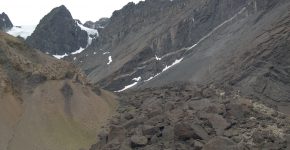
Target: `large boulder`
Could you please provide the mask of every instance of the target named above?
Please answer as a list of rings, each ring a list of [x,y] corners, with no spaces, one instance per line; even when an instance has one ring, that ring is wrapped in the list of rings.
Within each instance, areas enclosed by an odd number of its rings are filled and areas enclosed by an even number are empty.
[[[136,147],[145,146],[148,142],[147,138],[145,136],[141,136],[135,135],[130,138],[131,140],[131,147],[134,147],[132,148]]]
[[[192,138],[195,139],[202,139],[203,134],[197,134],[197,130],[196,132],[197,127],[195,126],[191,126],[190,124],[186,123],[179,123],[175,125],[174,128],[175,139],[178,140],[188,140]]]
[[[236,143],[229,139],[225,137],[216,137],[212,139],[204,145],[203,150],[236,150],[237,148]]]

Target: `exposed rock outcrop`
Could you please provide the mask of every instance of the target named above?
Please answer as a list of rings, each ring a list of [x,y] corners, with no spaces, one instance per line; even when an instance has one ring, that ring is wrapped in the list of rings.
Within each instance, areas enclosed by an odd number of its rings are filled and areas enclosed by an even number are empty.
[[[8,15],[3,12],[4,13],[0,14],[0,30],[4,31],[5,32],[9,30],[13,27],[13,25],[8,16]]]
[[[87,32],[83,30],[78,26],[78,22],[73,19],[70,12],[64,5],[58,7],[53,9],[52,11],[42,18],[32,35],[27,38],[26,42],[33,47],[39,49],[44,52],[48,52],[50,54],[55,54],[62,55],[66,53],[70,53],[75,51],[81,48],[85,48],[87,46],[89,37]]]

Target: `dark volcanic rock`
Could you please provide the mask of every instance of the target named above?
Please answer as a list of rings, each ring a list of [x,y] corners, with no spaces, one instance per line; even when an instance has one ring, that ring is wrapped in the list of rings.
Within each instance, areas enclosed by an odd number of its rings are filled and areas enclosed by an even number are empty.
[[[81,30],[76,21],[72,17],[69,11],[66,7],[62,5],[62,6],[55,8],[43,18],[41,20],[32,35],[27,38],[26,42],[33,47],[39,49],[44,52],[47,52],[51,54],[61,54],[70,53],[77,50],[81,47],[86,48],[88,41],[88,35],[86,31]]]
[[[13,26],[13,25],[8,16],[3,12],[4,13],[0,14],[0,30],[4,31],[4,32],[12,28]]]

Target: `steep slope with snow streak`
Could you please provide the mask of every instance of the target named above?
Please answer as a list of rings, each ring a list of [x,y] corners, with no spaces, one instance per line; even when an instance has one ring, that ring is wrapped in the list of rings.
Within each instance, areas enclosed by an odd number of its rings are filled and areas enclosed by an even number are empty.
[[[155,1],[149,0],[137,4],[130,3],[120,10],[115,12],[111,18],[109,23],[100,33],[100,37],[95,40],[91,46],[78,55],[69,57],[67,59],[80,66],[86,73],[92,83],[96,83],[107,89],[114,91],[118,91],[127,86],[136,83],[132,79],[141,76],[142,80],[137,83],[139,85],[156,77],[163,72],[168,72],[168,66],[174,66],[181,62],[179,60],[185,61],[188,55],[193,55],[199,47],[218,34],[221,30],[225,30],[229,27],[238,24],[239,30],[251,30],[256,27],[255,24],[246,28],[237,23],[250,22],[255,23],[252,18],[257,18],[257,22],[260,22],[262,18],[265,18],[264,14],[271,14],[273,9],[282,13],[286,11],[277,7],[288,1],[273,1],[267,0],[263,1],[253,0],[243,0],[231,1],[223,0],[219,1],[207,0],[203,1],[183,0],[170,1],[158,0]],[[180,80],[186,75],[191,76],[196,72],[188,70],[187,74],[180,72]],[[272,17],[264,24],[268,24],[271,22],[275,23],[276,19]],[[168,78],[169,82],[179,78],[178,76]],[[108,65],[108,57],[111,57],[114,61]],[[231,35],[223,35],[219,38],[224,39]],[[247,37],[244,35],[236,35],[241,38]],[[262,27],[264,22],[261,22]]]

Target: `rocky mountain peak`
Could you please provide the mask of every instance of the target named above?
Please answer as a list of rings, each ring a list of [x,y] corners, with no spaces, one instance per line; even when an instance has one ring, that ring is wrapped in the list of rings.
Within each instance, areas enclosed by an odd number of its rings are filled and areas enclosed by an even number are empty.
[[[13,26],[13,25],[7,14],[6,15],[4,11],[1,15],[0,13],[0,30],[5,31],[6,31],[12,28]]]
[[[33,47],[39,49],[44,52],[52,54],[56,54],[60,55],[67,54],[86,47],[88,43],[88,33],[80,28],[77,23],[73,18],[71,14],[67,8],[63,5],[55,8],[52,11],[42,18],[32,35],[27,38],[27,43]]]
[[[52,15],[62,17],[66,17],[70,19],[72,18],[72,16],[69,10],[63,5],[60,6],[55,8],[49,13]]]

